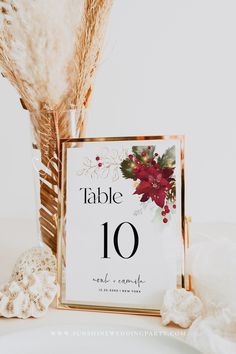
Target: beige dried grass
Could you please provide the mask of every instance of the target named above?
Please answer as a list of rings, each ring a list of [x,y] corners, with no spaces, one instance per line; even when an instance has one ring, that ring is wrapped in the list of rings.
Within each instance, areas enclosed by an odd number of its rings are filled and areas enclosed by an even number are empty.
[[[69,117],[68,109],[77,108],[77,136],[84,134],[85,115],[102,47],[106,24],[113,0],[27,0],[1,0],[0,5],[0,65],[3,74],[17,90],[25,107],[31,112],[31,120],[35,142],[34,147],[40,150],[42,168],[39,172],[40,184],[40,226],[42,239],[56,253],[57,222],[58,204],[59,158],[60,152],[59,139],[73,137]]]

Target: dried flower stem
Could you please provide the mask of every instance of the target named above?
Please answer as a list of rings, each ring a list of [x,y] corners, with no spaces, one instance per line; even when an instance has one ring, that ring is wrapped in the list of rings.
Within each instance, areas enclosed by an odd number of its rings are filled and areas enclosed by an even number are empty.
[[[57,220],[58,204],[58,184],[60,163],[59,159],[60,151],[59,139],[64,138],[83,136],[85,127],[85,114],[88,104],[102,46],[106,23],[113,0],[42,0],[38,1],[20,0],[0,0],[0,66],[3,73],[17,90],[25,107],[31,112],[31,120],[35,141],[34,147],[40,150],[42,168],[39,172],[40,184],[40,223],[42,238],[56,253]],[[72,128],[68,110],[71,106],[77,109],[76,125],[77,130],[72,132]]]

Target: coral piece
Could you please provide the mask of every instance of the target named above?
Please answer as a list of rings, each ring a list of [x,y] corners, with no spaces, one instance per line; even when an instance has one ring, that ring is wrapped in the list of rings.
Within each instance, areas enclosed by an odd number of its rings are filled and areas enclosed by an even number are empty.
[[[13,269],[12,275],[12,279],[16,281],[21,281],[23,277],[27,272],[34,273],[42,271],[46,271],[54,275],[56,274],[56,258],[52,253],[50,248],[46,246],[41,247],[35,247],[23,253],[18,259]]]
[[[183,328],[189,328],[193,321],[201,315],[202,309],[202,305],[201,300],[192,293],[187,291],[184,289],[171,289],[166,292],[164,299],[163,305],[161,311],[162,320],[162,324],[166,326],[171,322],[176,324]]]
[[[7,318],[16,317],[25,319],[31,317],[41,317],[46,313],[55,296],[57,291],[56,280],[56,259],[49,247],[45,246],[43,247],[35,247],[23,253],[18,259],[14,267],[11,278],[9,282],[0,287],[0,316],[7,317]]]
[[[55,297],[57,288],[55,282],[55,276],[46,271],[41,271],[37,273],[30,274],[30,268],[25,276],[24,275],[21,281],[12,280],[3,286],[0,290],[0,315],[7,318],[16,317],[24,319],[31,317],[35,317],[35,318],[43,316],[47,311],[49,306]]]

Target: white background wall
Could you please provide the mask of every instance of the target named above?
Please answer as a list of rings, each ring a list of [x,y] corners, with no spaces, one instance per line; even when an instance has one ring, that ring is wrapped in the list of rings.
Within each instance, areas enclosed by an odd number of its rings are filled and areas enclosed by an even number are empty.
[[[236,0],[116,0],[110,21],[102,60],[96,82],[94,96],[89,115],[87,135],[92,136],[160,134],[186,133],[187,209],[195,221],[221,221],[236,222],[236,164],[235,160],[236,144],[235,138],[236,96]],[[16,93],[4,79],[0,80],[0,217],[30,218],[34,216],[34,194],[29,131],[27,113],[22,110]]]

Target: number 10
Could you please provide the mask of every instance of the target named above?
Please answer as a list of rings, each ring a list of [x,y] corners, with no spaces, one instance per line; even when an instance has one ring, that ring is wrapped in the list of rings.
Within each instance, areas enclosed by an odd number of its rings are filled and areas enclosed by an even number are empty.
[[[123,222],[125,223],[122,223],[116,228],[113,239],[114,247],[116,252],[121,258],[125,259],[129,259],[133,257],[137,251],[139,243],[139,238],[138,233],[136,229],[132,224],[128,222]],[[127,257],[123,256],[121,252],[120,253],[119,242],[119,233],[121,228],[124,224],[128,224],[132,228],[134,237],[134,245],[133,250],[129,257]],[[111,258],[108,255],[108,222],[105,223],[101,225],[104,226],[104,257],[101,258],[107,259]]]

